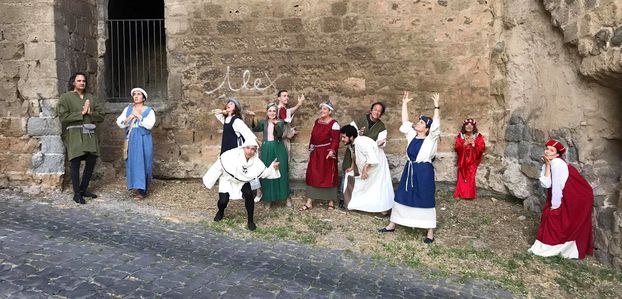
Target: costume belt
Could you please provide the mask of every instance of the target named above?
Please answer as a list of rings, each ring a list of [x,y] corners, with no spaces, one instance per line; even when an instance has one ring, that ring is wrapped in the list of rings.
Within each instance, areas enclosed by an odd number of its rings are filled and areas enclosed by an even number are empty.
[[[408,168],[407,170],[407,174],[405,190],[407,193],[409,185],[410,182],[410,185],[411,189],[414,188],[414,180],[412,177],[413,173],[412,164],[417,162],[412,160],[407,160],[406,163]]]
[[[82,134],[88,134],[90,138],[91,136],[91,135],[95,133],[96,124],[84,124],[82,125],[77,125],[67,126],[66,129],[82,129]]]
[[[331,144],[330,142],[328,143],[317,145],[313,144],[309,144],[309,151],[313,151],[316,148],[330,146]]]

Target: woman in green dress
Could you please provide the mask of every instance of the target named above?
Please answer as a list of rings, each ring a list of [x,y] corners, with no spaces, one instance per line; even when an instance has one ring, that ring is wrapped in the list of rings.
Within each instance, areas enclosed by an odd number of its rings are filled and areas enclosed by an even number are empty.
[[[281,176],[277,179],[261,179],[262,194],[262,200],[269,203],[281,201],[288,199],[289,193],[288,157],[286,148],[282,140],[284,129],[284,124],[283,120],[279,120],[277,116],[277,104],[271,103],[267,105],[266,119],[260,121],[257,125],[253,127],[253,132],[263,132],[263,140],[260,152],[260,157],[265,165],[269,165],[275,160],[280,161],[279,168]]]

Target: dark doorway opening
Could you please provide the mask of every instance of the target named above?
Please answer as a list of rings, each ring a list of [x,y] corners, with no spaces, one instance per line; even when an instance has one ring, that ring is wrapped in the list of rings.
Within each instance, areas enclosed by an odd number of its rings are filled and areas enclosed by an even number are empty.
[[[108,33],[106,62],[107,66],[107,97],[110,102],[126,102],[130,97],[130,90],[135,87],[145,88],[149,96],[149,100],[165,100],[167,95],[167,79],[168,75],[166,59],[166,44],[164,14],[164,0],[137,0],[133,1],[121,0],[110,0],[108,8],[108,16],[107,25]]]

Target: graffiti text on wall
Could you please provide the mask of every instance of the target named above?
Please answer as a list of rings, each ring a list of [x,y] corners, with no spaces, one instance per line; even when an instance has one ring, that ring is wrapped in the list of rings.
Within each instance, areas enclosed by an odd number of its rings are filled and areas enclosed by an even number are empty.
[[[270,88],[274,88],[276,92],[276,88],[275,83],[281,75],[278,76],[272,80],[265,71],[264,73],[265,78],[269,84],[264,86],[263,79],[261,78],[257,78],[253,81],[252,85],[250,84],[251,78],[251,74],[250,70],[244,70],[242,73],[242,82],[240,87],[236,88],[231,84],[230,75],[230,68],[231,67],[227,66],[226,72],[221,83],[214,89],[206,92],[206,94],[212,94],[220,90],[224,87],[229,89],[229,91],[237,92],[238,91],[256,91],[260,92]]]

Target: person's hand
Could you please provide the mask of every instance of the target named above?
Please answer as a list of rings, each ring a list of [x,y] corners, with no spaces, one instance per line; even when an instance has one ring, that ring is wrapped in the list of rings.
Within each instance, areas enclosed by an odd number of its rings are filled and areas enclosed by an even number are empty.
[[[327,155],[326,158],[326,159],[333,158],[331,159],[336,159],[335,152],[332,150],[330,150]]]
[[[384,146],[386,143],[386,139],[381,139],[383,140],[378,140],[377,143],[378,146]]]
[[[358,133],[359,135],[363,135],[365,131],[365,127],[364,126],[360,128]]]
[[[305,97],[303,93],[302,95],[298,97],[298,101],[299,103],[303,103],[305,99]]]
[[[89,114],[90,112],[90,100],[86,100],[83,106],[82,113],[82,115]]]
[[[224,112],[224,110],[220,109],[214,109],[211,111],[214,115],[223,114]]]
[[[366,180],[368,177],[368,168],[367,166],[362,169],[361,178],[362,180]]]
[[[299,132],[296,127],[291,127],[292,137],[297,135]]]
[[[409,98],[409,92],[405,91],[404,90],[404,94],[402,99],[402,103],[405,104],[413,100],[412,98]]]
[[[272,163],[272,167],[276,170],[279,170],[279,166],[280,162],[277,162],[279,161],[275,159]]]
[[[346,174],[348,172],[352,172],[353,170],[353,166],[350,167],[346,169],[345,170]]]
[[[255,116],[256,115],[254,111],[247,111],[244,113],[251,116]]]
[[[440,98],[439,93],[436,92],[432,94],[431,99],[432,99],[434,103],[434,107],[439,107],[439,102]]]
[[[142,118],[141,113],[140,113],[137,111],[133,111],[132,114],[133,118],[140,119]]]
[[[550,156],[549,156],[545,154],[542,157],[542,159],[546,166],[550,166],[551,160],[555,158]]]

